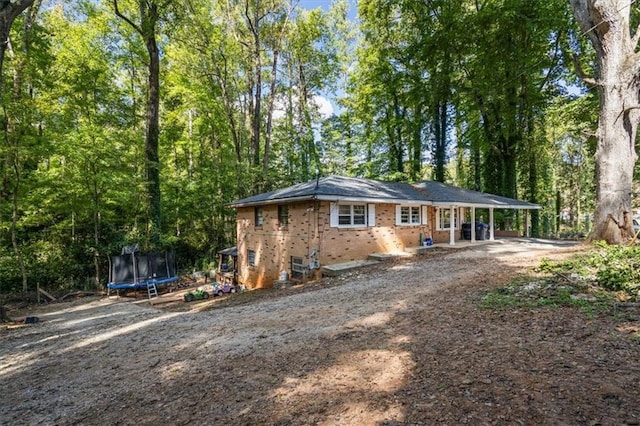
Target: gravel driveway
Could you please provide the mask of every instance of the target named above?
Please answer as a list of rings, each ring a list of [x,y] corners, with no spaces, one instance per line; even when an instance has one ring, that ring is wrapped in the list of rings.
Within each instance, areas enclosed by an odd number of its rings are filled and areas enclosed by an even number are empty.
[[[571,244],[540,240],[513,239],[456,250],[436,250],[422,257],[387,262],[337,278],[326,279],[307,287],[311,291],[279,290],[246,304],[217,308],[218,298],[167,309],[115,297],[52,305],[25,314],[39,316],[41,323],[0,330],[0,377],[4,384],[0,406],[0,424],[292,424],[474,424],[638,424],[639,414],[637,374],[638,342],[612,332],[613,325],[605,321],[589,324],[580,311],[557,308],[533,312],[491,312],[477,308],[480,293],[503,283],[545,257],[558,257],[577,249]],[[593,389],[593,398],[583,391],[587,385]],[[632,368],[635,379],[628,379],[627,368]]]

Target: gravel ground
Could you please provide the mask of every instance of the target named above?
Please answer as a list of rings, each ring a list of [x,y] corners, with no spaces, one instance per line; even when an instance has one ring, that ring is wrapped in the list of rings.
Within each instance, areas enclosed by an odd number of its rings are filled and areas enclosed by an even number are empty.
[[[284,290],[258,291],[189,303],[178,302],[152,306],[142,299],[102,297],[57,304],[21,312],[9,312],[9,316],[36,315],[41,321],[35,324],[0,328],[0,377],[4,386],[0,403],[0,424],[17,425],[123,424],[330,425],[535,424],[605,425],[640,424],[640,340],[637,335],[639,310],[626,311],[623,318],[610,315],[590,316],[575,308],[559,307],[501,310],[482,309],[478,304],[484,292],[504,284],[545,258],[559,258],[582,248],[540,240],[512,240],[454,250],[438,249],[419,257],[389,261],[336,278],[329,278]]]

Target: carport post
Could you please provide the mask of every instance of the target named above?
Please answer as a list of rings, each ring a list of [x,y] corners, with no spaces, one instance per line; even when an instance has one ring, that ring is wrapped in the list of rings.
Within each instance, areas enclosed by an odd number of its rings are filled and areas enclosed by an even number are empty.
[[[490,233],[490,235],[489,240],[493,241],[494,239],[494,211],[493,207],[490,207],[489,210]]]
[[[471,241],[473,244],[476,240],[475,224],[476,220],[475,213],[475,208],[476,207],[472,206],[471,213],[471,228],[470,233]]]
[[[455,220],[456,218],[454,214],[455,212],[454,207],[452,204],[450,207],[450,245],[455,245]]]

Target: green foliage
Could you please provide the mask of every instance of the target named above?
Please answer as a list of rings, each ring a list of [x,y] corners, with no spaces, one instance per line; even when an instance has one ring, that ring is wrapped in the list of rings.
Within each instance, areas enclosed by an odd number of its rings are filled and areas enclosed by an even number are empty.
[[[571,306],[578,307],[590,314],[610,309],[612,301],[638,300],[640,296],[640,246],[609,245],[603,242],[594,243],[594,248],[585,253],[577,254],[566,260],[558,261],[543,259],[533,271],[541,275],[535,281],[532,277],[524,276],[517,281],[489,292],[482,296],[481,306],[485,308],[503,310],[519,307],[533,308],[543,306]]]
[[[593,254],[589,260],[589,266],[595,270],[595,276],[599,284],[607,290],[616,291],[622,291],[632,297],[637,298],[640,294],[640,246],[636,245],[627,246],[623,245],[609,245],[603,242],[600,242],[595,245],[600,248]]]
[[[143,251],[154,247],[154,228],[149,207],[145,139],[148,52],[140,34],[115,16],[112,3],[81,0],[22,15],[12,30],[12,55],[5,57],[4,81],[15,90],[4,91],[0,151],[0,292],[33,291],[38,284],[52,291],[107,282],[108,256],[119,253],[123,245],[138,243]],[[216,258],[217,251],[235,244],[235,216],[226,204],[241,197],[311,177],[322,163],[320,155],[334,156],[335,150],[317,141],[314,132],[322,120],[314,97],[322,92],[333,92],[346,71],[351,25],[346,18],[347,1],[339,1],[329,10],[305,11],[285,1],[268,2],[169,2],[157,31],[162,58],[159,158],[162,215],[161,248],[175,250],[179,270],[209,267]],[[119,1],[120,10],[128,16],[136,16],[136,2]],[[26,25],[27,16],[35,25]]]
[[[620,245],[611,245],[601,241],[594,243],[594,249],[590,250],[587,254],[576,256],[569,260],[561,262],[542,261],[537,270],[542,272],[555,273],[563,272],[576,274],[582,278],[593,282],[606,291],[620,291],[632,298],[640,297],[640,246],[634,244],[630,246]]]
[[[543,203],[544,208],[533,224],[546,235],[558,235],[556,193],[575,214],[566,226],[581,231],[589,228],[580,218],[593,208],[593,138],[588,136],[595,118],[592,95],[577,99],[565,92],[564,81],[574,82],[557,49],[580,48],[582,41],[561,37],[571,33],[568,6],[564,1],[494,0],[479,2],[464,0],[409,1],[369,0],[358,2],[360,32],[347,17],[349,0],[337,0],[328,11],[320,8],[309,11],[285,0],[220,2],[209,0],[198,2],[172,1],[157,28],[161,60],[159,162],[162,217],[161,246],[174,249],[179,269],[206,268],[219,250],[235,244],[235,218],[227,203],[252,194],[314,178],[316,172],[408,181],[433,178]],[[107,280],[108,256],[119,252],[122,246],[137,242],[145,251],[153,246],[155,228],[150,223],[145,140],[148,51],[139,33],[115,17],[113,3],[78,0],[23,14],[11,32],[12,54],[5,57],[4,84],[1,115],[0,172],[0,292],[34,290],[36,283],[53,290]],[[324,117],[317,103],[320,95],[341,94],[339,115]],[[621,265],[602,280],[617,283],[628,271]],[[496,210],[497,221],[517,227],[521,217],[506,217]],[[136,2],[121,0],[121,9],[135,17]]]

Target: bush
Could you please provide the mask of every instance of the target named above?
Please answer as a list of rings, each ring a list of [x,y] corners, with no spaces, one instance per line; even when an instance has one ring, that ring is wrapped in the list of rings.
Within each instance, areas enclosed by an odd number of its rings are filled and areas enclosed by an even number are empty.
[[[591,260],[591,266],[595,268],[595,276],[598,282],[603,288],[613,291],[622,291],[626,293],[630,296],[637,297],[640,289],[640,246],[608,245],[605,243],[598,243],[599,250],[595,251]]]
[[[640,285],[640,246],[610,245],[604,242],[596,242],[594,249],[583,255],[578,255],[566,261],[556,263],[543,259],[537,269],[539,272],[556,273],[574,273],[593,282],[603,289],[610,291],[621,291],[634,298],[639,297]]]

